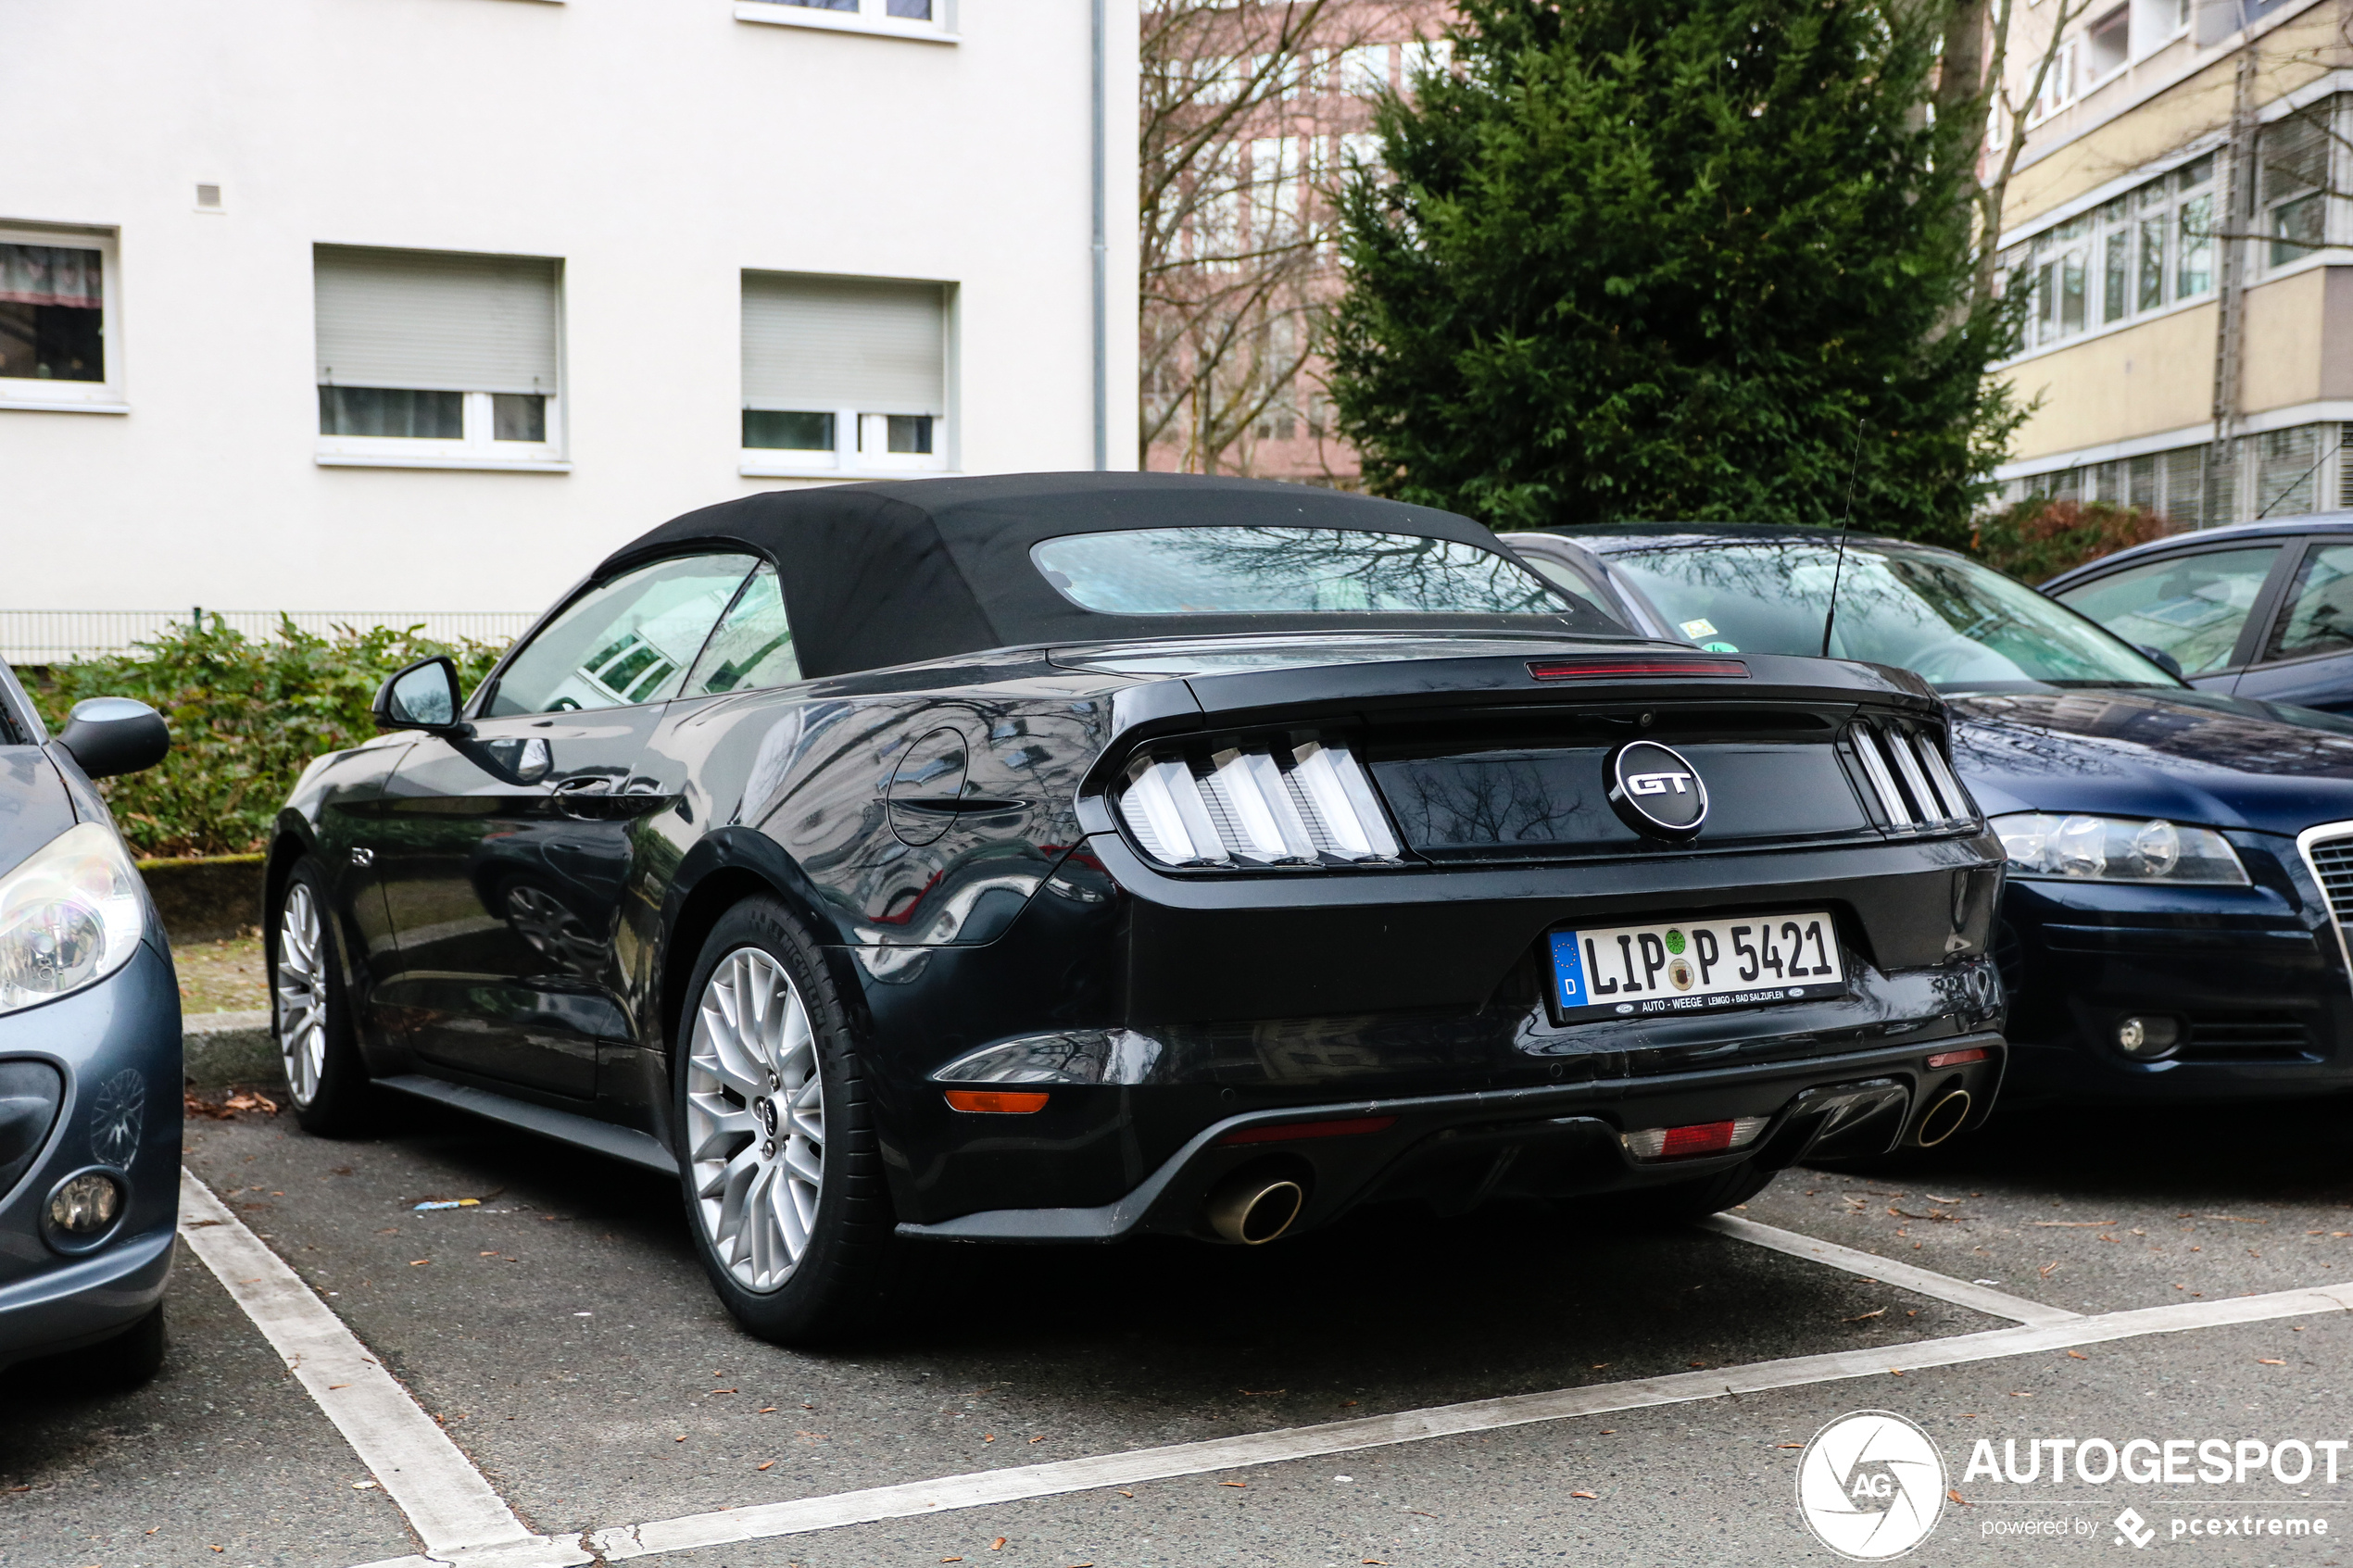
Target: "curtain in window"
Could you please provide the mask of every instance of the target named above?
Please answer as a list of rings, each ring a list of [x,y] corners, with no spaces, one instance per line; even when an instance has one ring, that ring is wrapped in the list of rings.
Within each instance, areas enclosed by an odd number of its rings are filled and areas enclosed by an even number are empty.
[[[0,243],[0,302],[43,306],[97,308],[102,305],[101,253],[94,249]]]

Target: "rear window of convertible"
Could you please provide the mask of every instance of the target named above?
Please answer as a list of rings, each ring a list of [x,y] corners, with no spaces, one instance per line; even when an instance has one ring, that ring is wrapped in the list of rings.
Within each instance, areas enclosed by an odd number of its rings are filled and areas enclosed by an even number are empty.
[[[1477,545],[1407,534],[1312,528],[1205,526],[1066,535],[1033,546],[1032,561],[1061,595],[1088,610],[1117,615],[1356,613],[1563,614],[1574,609],[1560,592],[1509,558]]]

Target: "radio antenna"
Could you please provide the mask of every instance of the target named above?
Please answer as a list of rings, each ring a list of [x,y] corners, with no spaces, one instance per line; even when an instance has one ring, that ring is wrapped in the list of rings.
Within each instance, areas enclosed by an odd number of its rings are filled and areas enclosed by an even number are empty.
[[[1840,536],[1834,559],[1833,579],[1825,615],[1820,657],[1829,657],[1843,569],[1843,556],[1851,528],[1852,505],[1858,464],[1862,426],[1858,419],[1855,424],[1855,432],[1850,453],[1850,472]]]

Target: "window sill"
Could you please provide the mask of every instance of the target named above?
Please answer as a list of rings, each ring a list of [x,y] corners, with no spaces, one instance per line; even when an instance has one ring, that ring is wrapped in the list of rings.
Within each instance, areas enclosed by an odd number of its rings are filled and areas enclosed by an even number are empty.
[[[749,478],[799,479],[823,482],[904,480],[959,476],[961,471],[944,468],[819,468],[746,460],[738,465],[739,475]]]
[[[566,459],[521,459],[425,455],[412,456],[317,453],[313,459],[318,466],[460,470],[569,473],[573,466]]]
[[[0,410],[12,410],[114,414],[128,414],[132,408],[127,402],[93,400],[51,400],[0,394]]]
[[[954,45],[961,42],[960,35],[925,23],[895,23],[853,13],[820,11],[779,3],[775,0],[737,0],[733,11],[736,20],[837,31]]]

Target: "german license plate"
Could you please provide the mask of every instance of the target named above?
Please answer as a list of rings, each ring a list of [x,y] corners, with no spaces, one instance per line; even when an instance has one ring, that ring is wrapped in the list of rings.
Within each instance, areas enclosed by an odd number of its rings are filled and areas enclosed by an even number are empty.
[[[1549,936],[1556,1002],[1566,1021],[1611,1016],[1692,1013],[1842,995],[1848,989],[1833,923],[1828,913],[1812,912],[1554,932]]]

